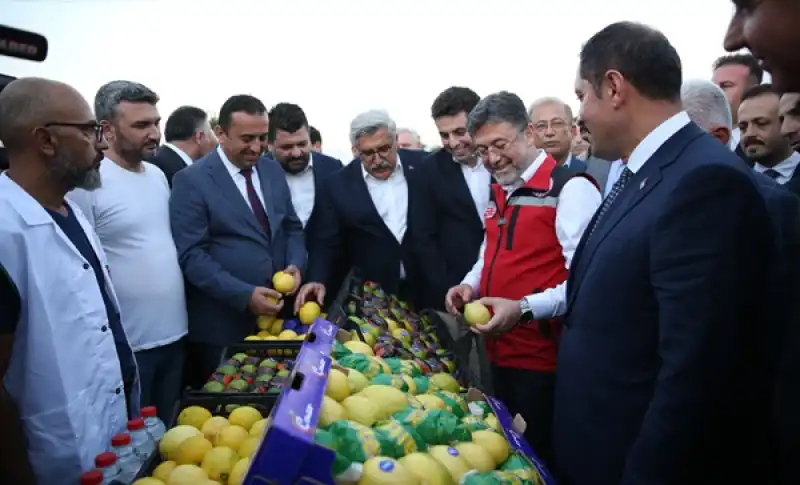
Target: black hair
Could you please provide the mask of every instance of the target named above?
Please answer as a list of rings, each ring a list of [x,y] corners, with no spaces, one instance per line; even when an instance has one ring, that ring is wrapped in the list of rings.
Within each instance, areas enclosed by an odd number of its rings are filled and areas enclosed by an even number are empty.
[[[469,88],[463,87],[450,87],[438,95],[433,102],[431,109],[431,115],[434,120],[444,116],[454,116],[462,112],[468,115],[481,99],[479,95]]]
[[[476,106],[470,112],[468,118],[467,128],[470,134],[473,134],[487,123],[501,123],[506,122],[510,124],[521,131],[531,122],[526,108],[522,100],[516,94],[505,91],[501,91],[490,95],[480,100]]]
[[[680,58],[677,52],[663,33],[645,25],[633,22],[616,22],[595,33],[583,46],[580,55],[579,74],[581,79],[588,81],[598,95],[608,70],[616,70],[643,96],[653,100],[679,102],[682,82],[682,67]]]
[[[180,141],[184,141],[192,138],[197,131],[204,129],[206,123],[208,119],[208,114],[201,109],[193,106],[181,106],[174,111],[168,118],[165,125],[164,136],[166,142]]]
[[[274,142],[278,130],[290,133],[294,133],[304,127],[308,127],[308,122],[305,114],[301,108],[297,105],[289,103],[278,103],[269,111],[269,121],[268,142]]]
[[[227,131],[230,127],[232,119],[232,115],[237,112],[244,112],[251,115],[264,115],[267,111],[265,106],[262,101],[255,97],[250,95],[234,95],[227,99],[220,109],[218,120],[219,125],[223,130]]]
[[[734,65],[739,65],[748,68],[749,74],[755,82],[754,84],[760,84],[763,80],[764,71],[756,57],[748,53],[739,53],[722,56],[715,60],[713,64],[713,70],[717,70],[719,67]]]
[[[741,102],[750,99],[766,94],[773,94],[779,97],[780,95],[773,87],[769,82],[764,84],[760,84],[754,85],[746,89],[743,93],[741,97]]]
[[[322,139],[320,131],[316,128],[312,126],[308,127],[310,138],[310,142],[313,144],[320,144],[322,143]]]

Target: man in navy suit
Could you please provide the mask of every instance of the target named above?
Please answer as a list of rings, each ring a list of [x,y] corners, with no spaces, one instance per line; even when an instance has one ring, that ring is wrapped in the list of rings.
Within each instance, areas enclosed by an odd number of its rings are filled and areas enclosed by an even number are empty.
[[[306,262],[306,251],[302,224],[295,213],[283,170],[277,162],[260,156],[268,134],[266,109],[261,101],[249,95],[237,95],[228,99],[221,107],[217,132],[220,143],[218,148],[174,176],[170,205],[172,230],[182,269],[187,282],[187,302],[189,317],[189,341],[193,343],[194,365],[202,382],[216,367],[223,347],[242,340],[254,331],[257,315],[276,315],[281,309],[280,295],[270,287],[273,273],[286,270],[295,276],[297,285]]]
[[[325,181],[319,194],[319,225],[310,241],[308,281],[297,294],[296,309],[308,300],[317,300],[321,305],[327,291],[325,283],[330,281],[336,258],[341,254],[347,267],[359,267],[365,279],[379,283],[385,290],[413,303],[419,294],[407,282],[415,281],[416,267],[412,252],[411,228],[413,224],[412,198],[418,181],[415,171],[419,161],[414,152],[397,148],[396,123],[383,111],[373,110],[358,115],[351,124],[350,140],[359,157]]]
[[[535,129],[534,136],[537,147],[544,150],[554,158],[559,165],[563,165],[579,172],[584,172],[588,169],[586,162],[572,154],[572,143],[574,136],[578,134],[577,127],[573,122],[573,115],[570,106],[560,99],[553,97],[545,97],[534,101],[527,110]]]
[[[554,432],[556,471],[563,485],[724,484],[770,483],[766,422],[770,397],[764,349],[767,345],[765,310],[769,304],[765,283],[773,256],[770,217],[752,175],[737,156],[695,125],[681,109],[681,63],[677,53],[663,34],[638,23],[614,23],[594,35],[582,48],[576,92],[581,102],[581,117],[593,135],[593,152],[604,159],[624,159],[628,163],[587,230],[573,260],[567,285],[567,314],[560,349],[556,386]]]

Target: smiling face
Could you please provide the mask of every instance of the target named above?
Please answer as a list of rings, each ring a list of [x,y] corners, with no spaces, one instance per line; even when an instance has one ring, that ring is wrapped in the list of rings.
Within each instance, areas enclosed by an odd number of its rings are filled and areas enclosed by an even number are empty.
[[[453,158],[460,162],[466,162],[474,158],[474,148],[472,138],[467,130],[467,113],[463,111],[453,116],[442,116],[434,120],[441,140],[442,146],[445,150],[452,154]]]
[[[532,125],[527,125],[521,130],[507,122],[494,123],[490,122],[480,127],[475,133],[474,138],[476,149],[486,167],[493,175],[499,185],[511,185],[518,181],[523,173],[533,161],[532,153],[536,148]]]
[[[741,143],[742,147],[749,158],[765,166],[771,167],[787,158],[789,154],[788,144],[786,140],[781,134],[781,126],[778,115],[779,103],[779,97],[773,93],[766,93],[745,100],[741,104],[739,111],[739,119],[738,126],[741,131]]]

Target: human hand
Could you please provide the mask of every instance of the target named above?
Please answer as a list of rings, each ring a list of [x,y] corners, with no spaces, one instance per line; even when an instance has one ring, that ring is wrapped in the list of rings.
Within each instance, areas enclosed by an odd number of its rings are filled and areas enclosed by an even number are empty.
[[[282,309],[283,303],[281,299],[282,295],[276,291],[272,289],[264,287],[256,287],[252,292],[248,306],[251,312],[256,315],[268,315],[275,316]]]
[[[473,290],[471,286],[466,284],[460,284],[449,289],[445,298],[445,307],[449,314],[456,315],[456,316],[460,315],[460,309],[468,302],[472,299],[473,294]]]
[[[301,287],[295,300],[295,305],[294,310],[296,315],[302,306],[309,301],[316,301],[322,308],[326,292],[325,286],[320,283],[310,282],[312,283],[307,283]]]
[[[475,333],[482,334],[496,334],[506,332],[510,330],[519,322],[521,315],[520,301],[493,297],[483,297],[478,302],[492,309],[492,318],[485,325],[476,325],[469,328]]]
[[[295,294],[301,285],[302,279],[300,269],[293,265],[291,265],[286,268],[282,271],[292,275],[294,278],[295,283],[293,289],[287,295],[291,295]]]

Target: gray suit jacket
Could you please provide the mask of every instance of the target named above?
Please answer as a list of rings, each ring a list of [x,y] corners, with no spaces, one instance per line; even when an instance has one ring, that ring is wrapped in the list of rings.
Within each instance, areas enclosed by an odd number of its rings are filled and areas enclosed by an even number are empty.
[[[262,157],[256,166],[271,231],[269,235],[264,232],[215,149],[210,154],[175,174],[170,202],[170,215],[173,237],[178,251],[179,261],[187,283],[187,303],[189,318],[189,340],[216,345],[226,345],[240,341],[255,329],[255,316],[248,312],[249,297],[256,286],[270,286],[273,273],[293,264],[303,271],[306,261],[306,251],[302,224],[296,215],[283,169],[273,160]]]
[[[585,161],[587,167],[586,172],[595,179],[599,187],[602,195],[604,193],[604,189],[607,183],[608,178],[611,165],[609,161],[592,156]]]

